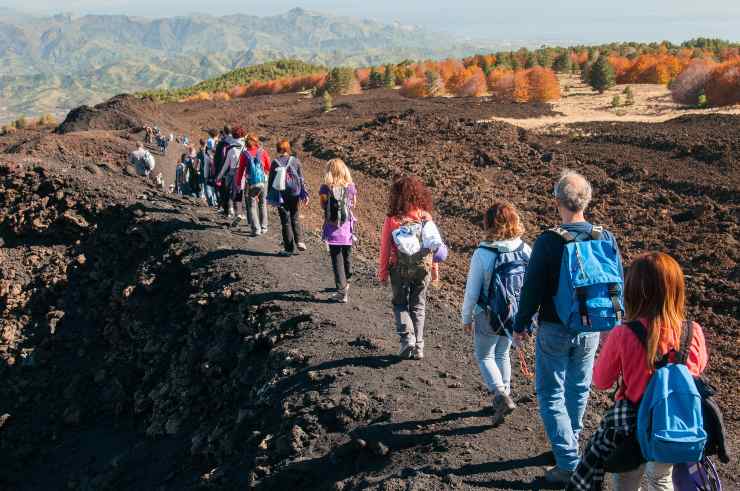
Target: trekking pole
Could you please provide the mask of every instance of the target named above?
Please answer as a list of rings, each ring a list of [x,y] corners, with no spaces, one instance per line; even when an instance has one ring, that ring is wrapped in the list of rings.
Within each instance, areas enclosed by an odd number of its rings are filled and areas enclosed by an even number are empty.
[[[520,370],[524,376],[530,380],[534,378],[534,374],[530,371],[525,358],[523,350],[519,348],[518,352],[518,356],[520,365]]]

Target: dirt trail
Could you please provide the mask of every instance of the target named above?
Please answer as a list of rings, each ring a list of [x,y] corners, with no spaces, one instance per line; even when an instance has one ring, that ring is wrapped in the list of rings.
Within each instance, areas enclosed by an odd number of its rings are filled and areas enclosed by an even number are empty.
[[[647,249],[665,249],[678,257],[688,272],[690,313],[705,326],[712,355],[709,375],[719,386],[735,450],[740,407],[732,396],[737,392],[738,280],[738,124],[735,116],[687,118],[649,127],[639,124],[573,126],[553,135],[537,136],[502,122],[476,123],[495,109],[508,116],[516,109],[467,100],[410,101],[388,90],[338,99],[335,112],[320,114],[320,101],[302,100],[290,95],[223,102],[164,105],[150,115],[138,105],[131,120],[119,102],[114,105],[115,132],[99,129],[109,116],[101,108],[92,130],[56,135],[28,132],[0,140],[0,309],[0,377],[0,489],[330,489],[335,490],[540,489],[538,477],[549,458],[530,381],[515,368],[513,390],[519,407],[505,427],[492,428],[470,341],[459,330],[458,309],[467,261],[477,241],[480,212],[494,196],[516,200],[526,219],[529,241],[555,219],[547,193],[561,166],[578,166],[596,185],[593,219],[616,231],[626,258]],[[329,257],[316,237],[321,216],[315,201],[303,211],[310,251],[292,258],[279,258],[279,221],[272,211],[269,236],[253,239],[192,199],[159,193],[140,179],[129,177],[122,159],[139,136],[137,118],[155,122],[158,116],[181,134],[196,135],[203,128],[239,123],[263,135],[270,150],[278,137],[289,136],[302,160],[312,190],[317,190],[327,157],[340,156],[349,162],[359,189],[360,244],[349,306],[327,302],[332,279]],[[388,291],[374,282],[374,261],[389,179],[402,172],[415,172],[433,188],[438,219],[453,253],[443,268],[443,289],[431,292],[426,360],[398,362]],[[591,432],[608,400],[607,394],[594,394],[585,421]],[[107,162],[96,162],[86,156],[93,144],[111,141]],[[737,462],[720,468],[727,488],[739,487]],[[169,154],[158,169],[172,174],[175,162]]]

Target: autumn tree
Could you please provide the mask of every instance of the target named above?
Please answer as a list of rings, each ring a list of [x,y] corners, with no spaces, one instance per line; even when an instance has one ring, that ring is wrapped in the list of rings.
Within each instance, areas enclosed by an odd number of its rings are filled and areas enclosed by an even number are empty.
[[[416,77],[412,77],[405,80],[402,85],[399,93],[405,97],[412,98],[418,98],[425,97],[428,95],[426,91],[426,80],[422,78]]]
[[[372,89],[379,88],[383,86],[383,75],[373,66],[368,77],[368,87]]]
[[[358,92],[357,91],[359,83],[355,77],[355,73],[351,68],[341,67],[336,67],[330,71],[325,88],[331,95],[341,95]]]
[[[704,92],[704,88],[712,73],[715,63],[702,59],[694,59],[677,77],[670,87],[672,99],[679,104],[692,105],[698,105],[699,101],[699,96]]]
[[[560,85],[556,75],[551,69],[537,66],[527,71],[528,100],[534,102],[542,102],[560,99]]]
[[[529,101],[529,81],[527,74],[525,70],[518,70],[514,72],[513,83],[513,90],[512,97],[514,102],[524,103]]]
[[[600,93],[602,93],[616,84],[614,71],[606,56],[600,56],[598,58],[591,68],[589,76],[589,85]]]
[[[740,60],[722,63],[713,69],[710,77],[705,86],[705,93],[708,104],[712,106],[725,106],[740,103]]]
[[[443,88],[443,84],[440,75],[436,71],[430,70],[426,70],[424,78],[425,81],[426,95],[431,96],[437,96],[442,94]]]

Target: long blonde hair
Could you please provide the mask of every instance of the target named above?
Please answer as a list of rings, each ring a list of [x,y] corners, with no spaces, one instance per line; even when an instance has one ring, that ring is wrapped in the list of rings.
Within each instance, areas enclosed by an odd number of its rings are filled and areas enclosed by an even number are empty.
[[[685,281],[683,272],[679,264],[669,255],[659,252],[650,252],[642,255],[635,259],[629,269],[625,282],[625,304],[627,318],[631,320],[646,318],[648,323],[647,336],[647,361],[649,369],[654,370],[656,357],[663,354],[658,352],[661,342],[665,342],[678,351],[680,344],[685,306]]]
[[[336,158],[331,160],[327,164],[327,169],[323,181],[324,184],[330,187],[345,187],[353,183],[352,177],[349,169],[343,160]]]

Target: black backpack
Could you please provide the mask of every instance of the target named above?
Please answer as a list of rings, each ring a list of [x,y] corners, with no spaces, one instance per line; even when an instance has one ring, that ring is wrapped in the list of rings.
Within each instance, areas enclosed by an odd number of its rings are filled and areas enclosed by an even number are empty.
[[[350,218],[349,199],[347,187],[341,187],[337,186],[329,189],[329,195],[325,211],[325,221],[336,226],[340,226],[347,222]]]

